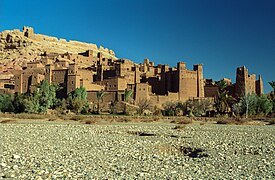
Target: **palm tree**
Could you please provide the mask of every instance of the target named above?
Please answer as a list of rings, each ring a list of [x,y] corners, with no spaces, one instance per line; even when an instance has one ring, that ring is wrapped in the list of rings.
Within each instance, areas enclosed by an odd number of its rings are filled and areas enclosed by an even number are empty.
[[[270,85],[273,89],[273,93],[275,93],[275,81],[272,81],[268,83],[270,84]]]
[[[125,101],[124,112],[122,113],[127,114],[127,102],[128,102],[130,97],[132,96],[133,92],[133,90],[129,89],[131,90],[127,90],[126,88],[124,95],[124,103]]]
[[[233,100],[234,100],[232,96],[230,95],[228,95],[228,91],[226,90],[227,84],[224,80],[222,80],[218,82],[217,83],[219,91],[218,89],[218,95],[219,96],[215,97],[215,107],[216,107],[218,112],[223,114],[229,112],[230,110],[230,106]]]
[[[219,92],[223,92],[226,91],[226,87],[228,86],[226,82],[224,80],[220,80],[222,81],[219,81],[216,83],[218,87],[219,91]]]
[[[103,97],[107,94],[106,93],[102,91],[98,91],[96,94],[97,100],[97,113],[100,114],[100,100],[102,102],[103,101]]]
[[[273,93],[272,91],[269,95],[270,100],[273,102],[273,114],[275,111],[275,81],[270,81],[272,82],[269,82],[270,85],[273,89]]]

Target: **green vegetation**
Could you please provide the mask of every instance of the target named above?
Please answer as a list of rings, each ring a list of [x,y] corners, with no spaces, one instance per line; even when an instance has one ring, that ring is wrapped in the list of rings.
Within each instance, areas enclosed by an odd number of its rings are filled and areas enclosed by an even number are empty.
[[[64,100],[57,99],[56,93],[59,89],[59,87],[48,83],[46,80],[42,80],[35,91],[24,94],[20,94],[16,93],[14,95],[4,94],[0,94],[0,111],[3,112],[25,113],[38,114],[45,114],[50,109],[55,109],[60,111],[64,111],[69,109],[77,113],[84,113],[88,112],[89,108],[89,104],[87,100],[87,94],[86,89],[82,87],[78,88],[73,92],[69,94],[67,100],[63,99]]]
[[[80,88],[76,88],[75,91],[74,91],[68,95],[68,100],[67,98],[68,104],[69,109],[78,114],[81,113],[83,114],[88,113],[89,109],[90,109],[89,102],[87,100],[87,94],[86,90],[82,85]]]
[[[179,101],[177,102],[169,102],[164,105],[164,110],[162,111],[164,116],[180,116],[185,115],[190,117],[194,117],[194,116],[198,117],[203,116],[207,116],[207,113],[213,110],[214,108],[214,102],[211,101],[207,99],[191,99],[184,102]]]
[[[124,97],[124,104],[118,103],[117,101],[109,103],[110,114],[116,114],[119,112],[125,115],[129,115],[129,111],[133,112],[137,115],[174,116],[203,117],[215,116],[220,117],[225,117],[232,116],[238,119],[253,117],[274,117],[275,99],[274,91],[266,95],[257,95],[252,93],[248,93],[237,99],[235,99],[229,95],[226,82],[222,81],[217,83],[219,91],[217,97],[213,99],[191,99],[184,102],[180,101],[174,102],[168,102],[162,105],[162,108],[157,106],[153,107],[151,101],[146,99],[141,100],[131,107],[131,110],[128,103],[133,94],[133,90],[125,90]],[[82,86],[76,89],[68,95],[67,99],[58,99],[55,93],[61,89],[57,86],[53,85],[44,80],[43,80],[34,91],[23,94],[16,93],[12,95],[8,94],[0,94],[0,112],[26,113],[33,114],[46,114],[50,110],[54,110],[58,113],[62,114],[66,114],[71,111],[77,114],[90,114],[92,113],[101,114],[101,105],[106,92],[102,91],[97,91],[96,96],[97,101],[93,106],[92,111],[90,107],[90,103],[87,99],[87,90]],[[274,81],[268,83],[274,88]],[[95,112],[94,107],[97,107]],[[225,122],[221,122],[222,125]]]
[[[228,90],[226,90],[227,84],[226,82],[222,80],[217,83],[218,87],[218,95],[219,96],[215,97],[215,105],[216,109],[219,114],[226,114],[230,112],[231,110],[230,106],[231,107],[234,100],[232,96],[228,95]]]

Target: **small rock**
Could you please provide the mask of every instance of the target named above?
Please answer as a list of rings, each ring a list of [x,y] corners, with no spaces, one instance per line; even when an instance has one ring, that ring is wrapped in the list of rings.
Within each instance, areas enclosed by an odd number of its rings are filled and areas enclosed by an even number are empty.
[[[13,159],[19,159],[21,157],[18,155],[14,154],[13,157]]]
[[[6,163],[2,163],[0,164],[2,167],[6,167],[8,165]]]

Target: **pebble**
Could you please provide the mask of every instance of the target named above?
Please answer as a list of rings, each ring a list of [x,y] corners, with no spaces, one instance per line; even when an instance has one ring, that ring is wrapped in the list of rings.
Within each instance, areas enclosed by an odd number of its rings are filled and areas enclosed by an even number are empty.
[[[0,179],[4,177],[22,179],[139,179],[219,179],[248,179],[253,173],[253,178],[258,179],[262,177],[273,177],[275,153],[272,149],[274,148],[274,126],[239,126],[210,124],[206,126],[188,125],[181,131],[172,130],[176,126],[172,124],[143,124],[122,124],[92,125],[72,124],[68,126],[68,122],[38,122],[33,123],[1,124],[0,131],[0,154]],[[184,154],[182,148],[189,147],[194,150],[201,149],[210,156],[199,158],[193,158]],[[129,132],[146,132],[155,136],[140,136]],[[170,138],[171,134],[178,138]]]
[[[18,155],[14,154],[13,157],[13,159],[19,159],[21,157]]]

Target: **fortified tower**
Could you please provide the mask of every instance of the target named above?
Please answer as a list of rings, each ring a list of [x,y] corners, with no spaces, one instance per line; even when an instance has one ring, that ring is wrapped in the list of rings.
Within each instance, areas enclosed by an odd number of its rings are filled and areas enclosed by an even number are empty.
[[[184,75],[186,68],[186,64],[183,62],[179,62],[177,63],[178,79],[178,86],[179,100],[185,100],[186,98],[187,90],[186,85],[184,81],[185,75]]]
[[[256,93],[259,95],[263,93],[263,84],[262,79],[259,75],[259,80],[256,81],[256,75],[254,74],[248,74],[248,69],[244,66],[242,67],[238,67],[236,73],[236,80],[235,91],[235,95],[236,97],[240,97],[249,93]]]
[[[259,95],[264,94],[263,82],[262,79],[261,75],[259,75],[259,78],[256,82],[256,93]]]
[[[46,80],[50,83],[52,83],[52,75],[53,65],[51,64],[47,64],[45,67],[46,72],[45,73],[45,80]]]
[[[204,97],[204,85],[203,70],[203,65],[201,64],[196,64],[198,65],[194,65],[193,70],[197,72],[197,97]]]
[[[34,38],[34,31],[32,27],[24,26],[23,29],[23,35],[26,37],[30,38]]]
[[[67,87],[67,94],[68,94],[74,91],[75,89],[80,87],[80,77],[78,73],[78,68],[76,64],[75,63],[73,64],[69,64],[68,74]]]

